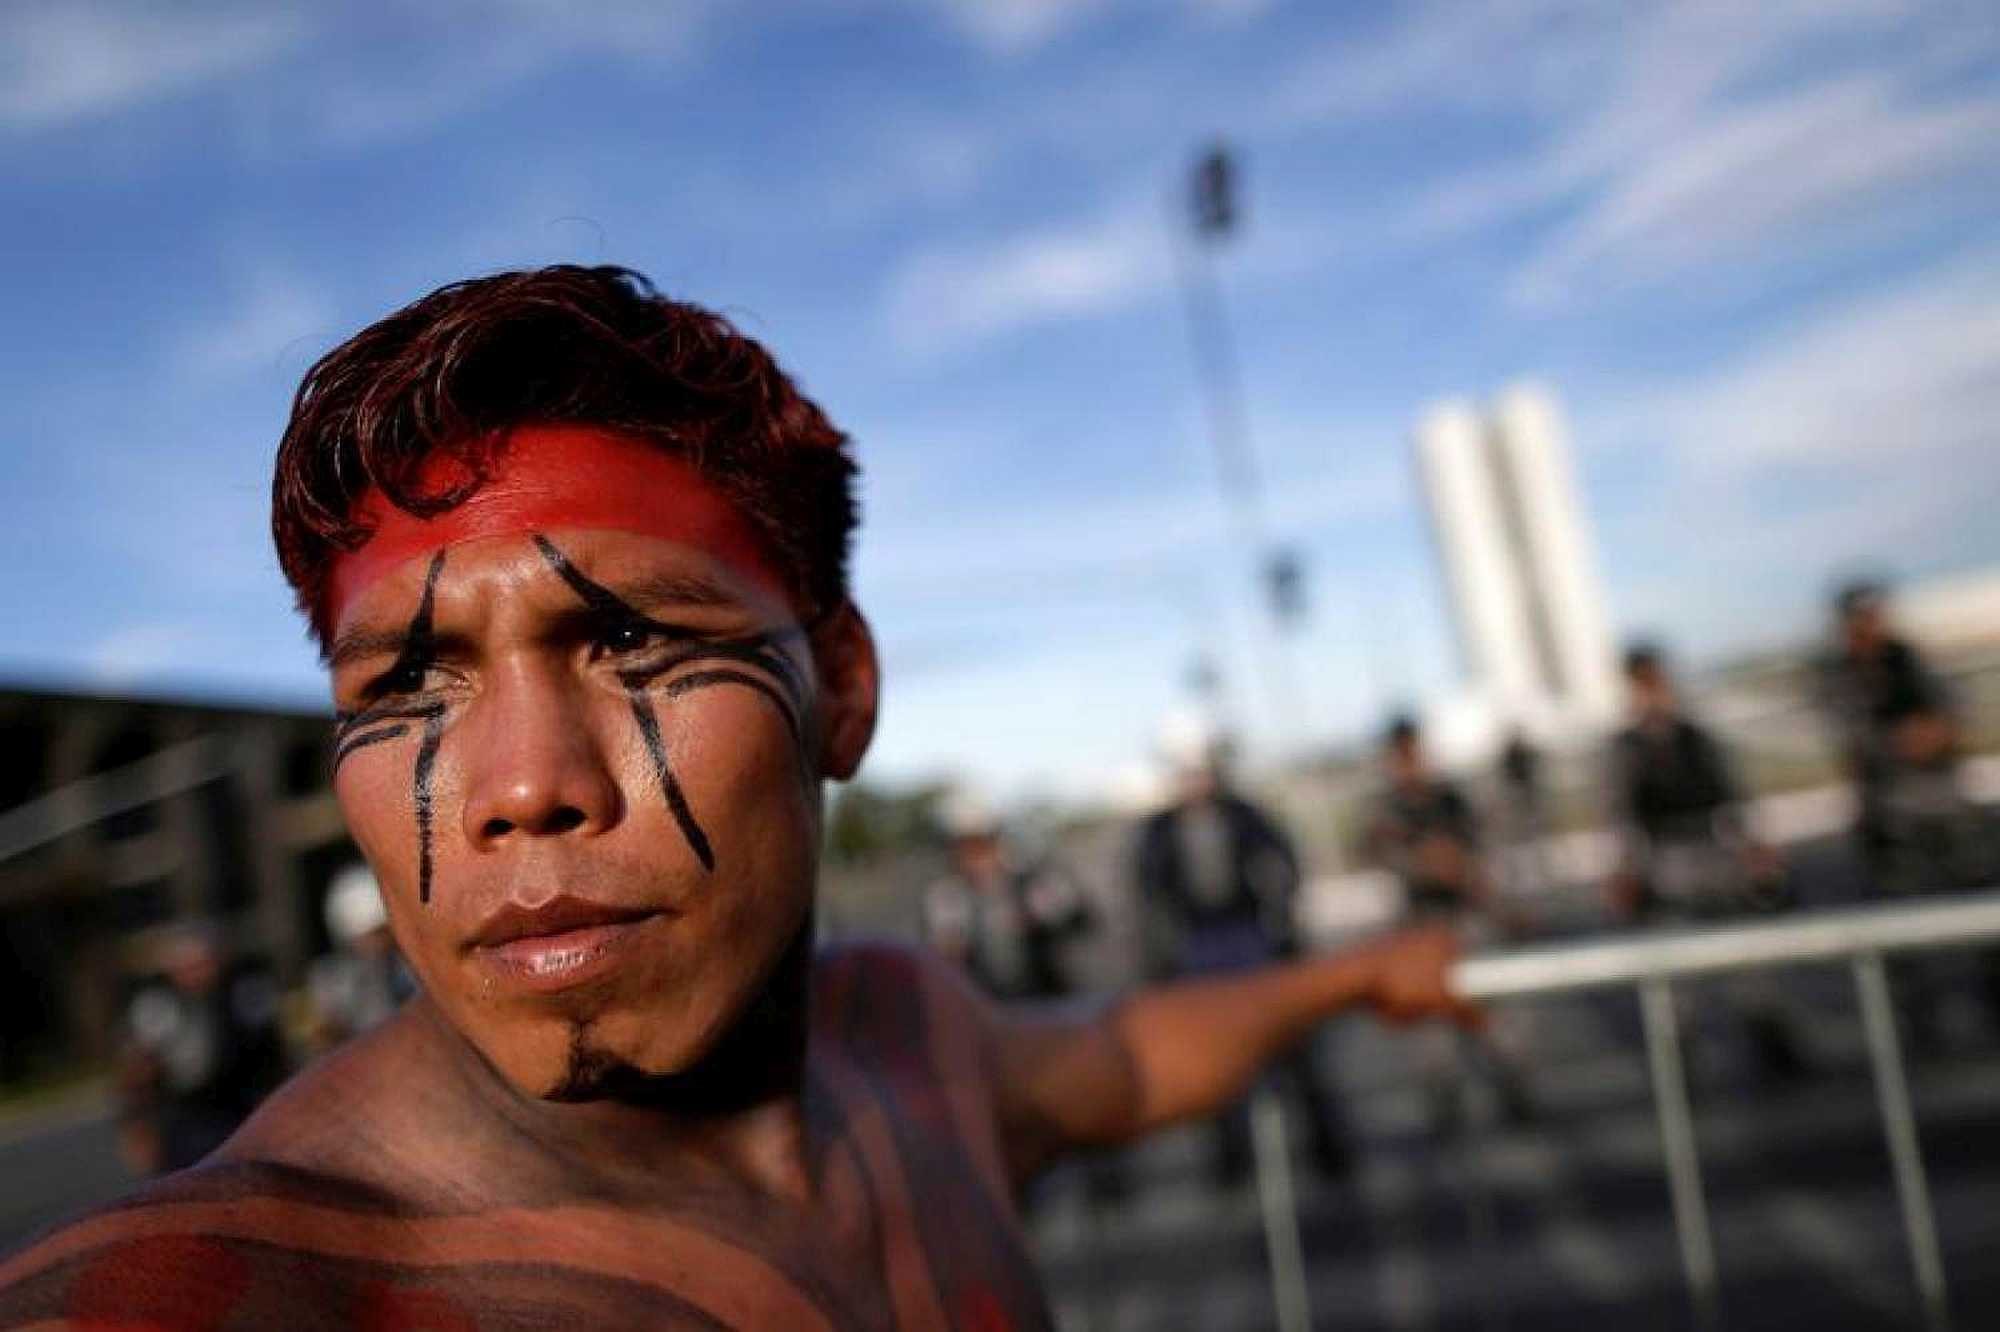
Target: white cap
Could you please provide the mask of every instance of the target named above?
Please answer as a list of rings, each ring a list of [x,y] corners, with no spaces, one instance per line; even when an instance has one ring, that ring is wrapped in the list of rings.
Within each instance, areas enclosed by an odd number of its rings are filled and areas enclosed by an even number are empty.
[[[993,804],[981,790],[968,785],[954,786],[938,804],[938,817],[946,834],[953,839],[996,836],[1001,830],[1001,820]]]
[[[338,944],[346,946],[386,924],[387,918],[376,877],[366,865],[357,863],[344,868],[333,877],[324,904],[324,915],[329,931]]]
[[[1193,710],[1181,710],[1170,714],[1161,725],[1158,741],[1159,758],[1177,772],[1198,772],[1214,768],[1226,755],[1230,736],[1209,714]]]

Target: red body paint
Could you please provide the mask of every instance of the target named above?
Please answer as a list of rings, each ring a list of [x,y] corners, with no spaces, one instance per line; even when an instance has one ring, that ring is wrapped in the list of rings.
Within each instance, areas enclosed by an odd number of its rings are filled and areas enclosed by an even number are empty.
[[[422,518],[390,505],[376,489],[366,492],[356,504],[354,516],[374,529],[365,545],[334,560],[329,581],[329,623],[338,624],[346,606],[379,578],[410,560],[466,540],[576,528],[615,530],[664,539],[706,551],[785,603],[790,601],[786,583],[747,518],[690,464],[653,443],[593,426],[519,426],[508,433],[486,483],[459,505],[433,518]],[[458,464],[436,454],[423,479],[427,488],[448,489]]]
[[[197,1236],[159,1235],[111,1246],[94,1259],[73,1281],[66,1313],[66,1325],[80,1332],[219,1332],[249,1285],[249,1264],[222,1242]],[[198,1284],[185,1279],[194,1271],[204,1276]]]

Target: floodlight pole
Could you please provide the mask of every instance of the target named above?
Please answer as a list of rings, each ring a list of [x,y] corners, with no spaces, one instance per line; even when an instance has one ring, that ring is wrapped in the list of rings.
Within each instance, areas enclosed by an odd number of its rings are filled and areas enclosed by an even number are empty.
[[[1169,232],[1178,261],[1196,370],[1203,386],[1220,483],[1228,499],[1243,546],[1262,560],[1277,641],[1266,665],[1269,699],[1279,715],[1275,735],[1290,741],[1299,735],[1305,718],[1304,691],[1290,656],[1288,612],[1276,589],[1281,567],[1291,557],[1267,541],[1261,477],[1256,462],[1240,360],[1232,336],[1213,250],[1237,230],[1237,209],[1233,159],[1218,145],[1199,157],[1190,183],[1192,212],[1186,219],[1178,206],[1170,208]]]

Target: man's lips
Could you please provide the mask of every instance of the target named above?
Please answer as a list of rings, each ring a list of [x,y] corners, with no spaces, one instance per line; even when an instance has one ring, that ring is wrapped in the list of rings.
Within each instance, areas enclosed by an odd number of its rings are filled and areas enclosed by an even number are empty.
[[[511,902],[488,917],[476,932],[468,951],[474,964],[491,977],[512,988],[538,992],[558,992],[616,972],[651,923],[670,914],[660,909],[621,907],[563,895],[531,909]]]
[[[472,948],[494,948],[520,941],[559,935],[600,926],[629,924],[659,913],[659,908],[619,906],[566,895],[558,895],[532,908],[510,901],[483,919],[471,940]]]

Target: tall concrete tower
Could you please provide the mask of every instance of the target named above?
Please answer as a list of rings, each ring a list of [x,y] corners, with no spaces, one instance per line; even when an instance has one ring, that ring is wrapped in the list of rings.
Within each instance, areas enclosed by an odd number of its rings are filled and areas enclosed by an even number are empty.
[[[1530,386],[1514,386],[1504,392],[1483,412],[1464,402],[1443,403],[1427,411],[1415,431],[1418,460],[1454,607],[1460,643],[1474,682],[1502,724],[1547,733],[1599,728],[1616,717],[1619,697],[1614,652],[1593,545],[1587,532],[1561,414],[1551,394]]]

